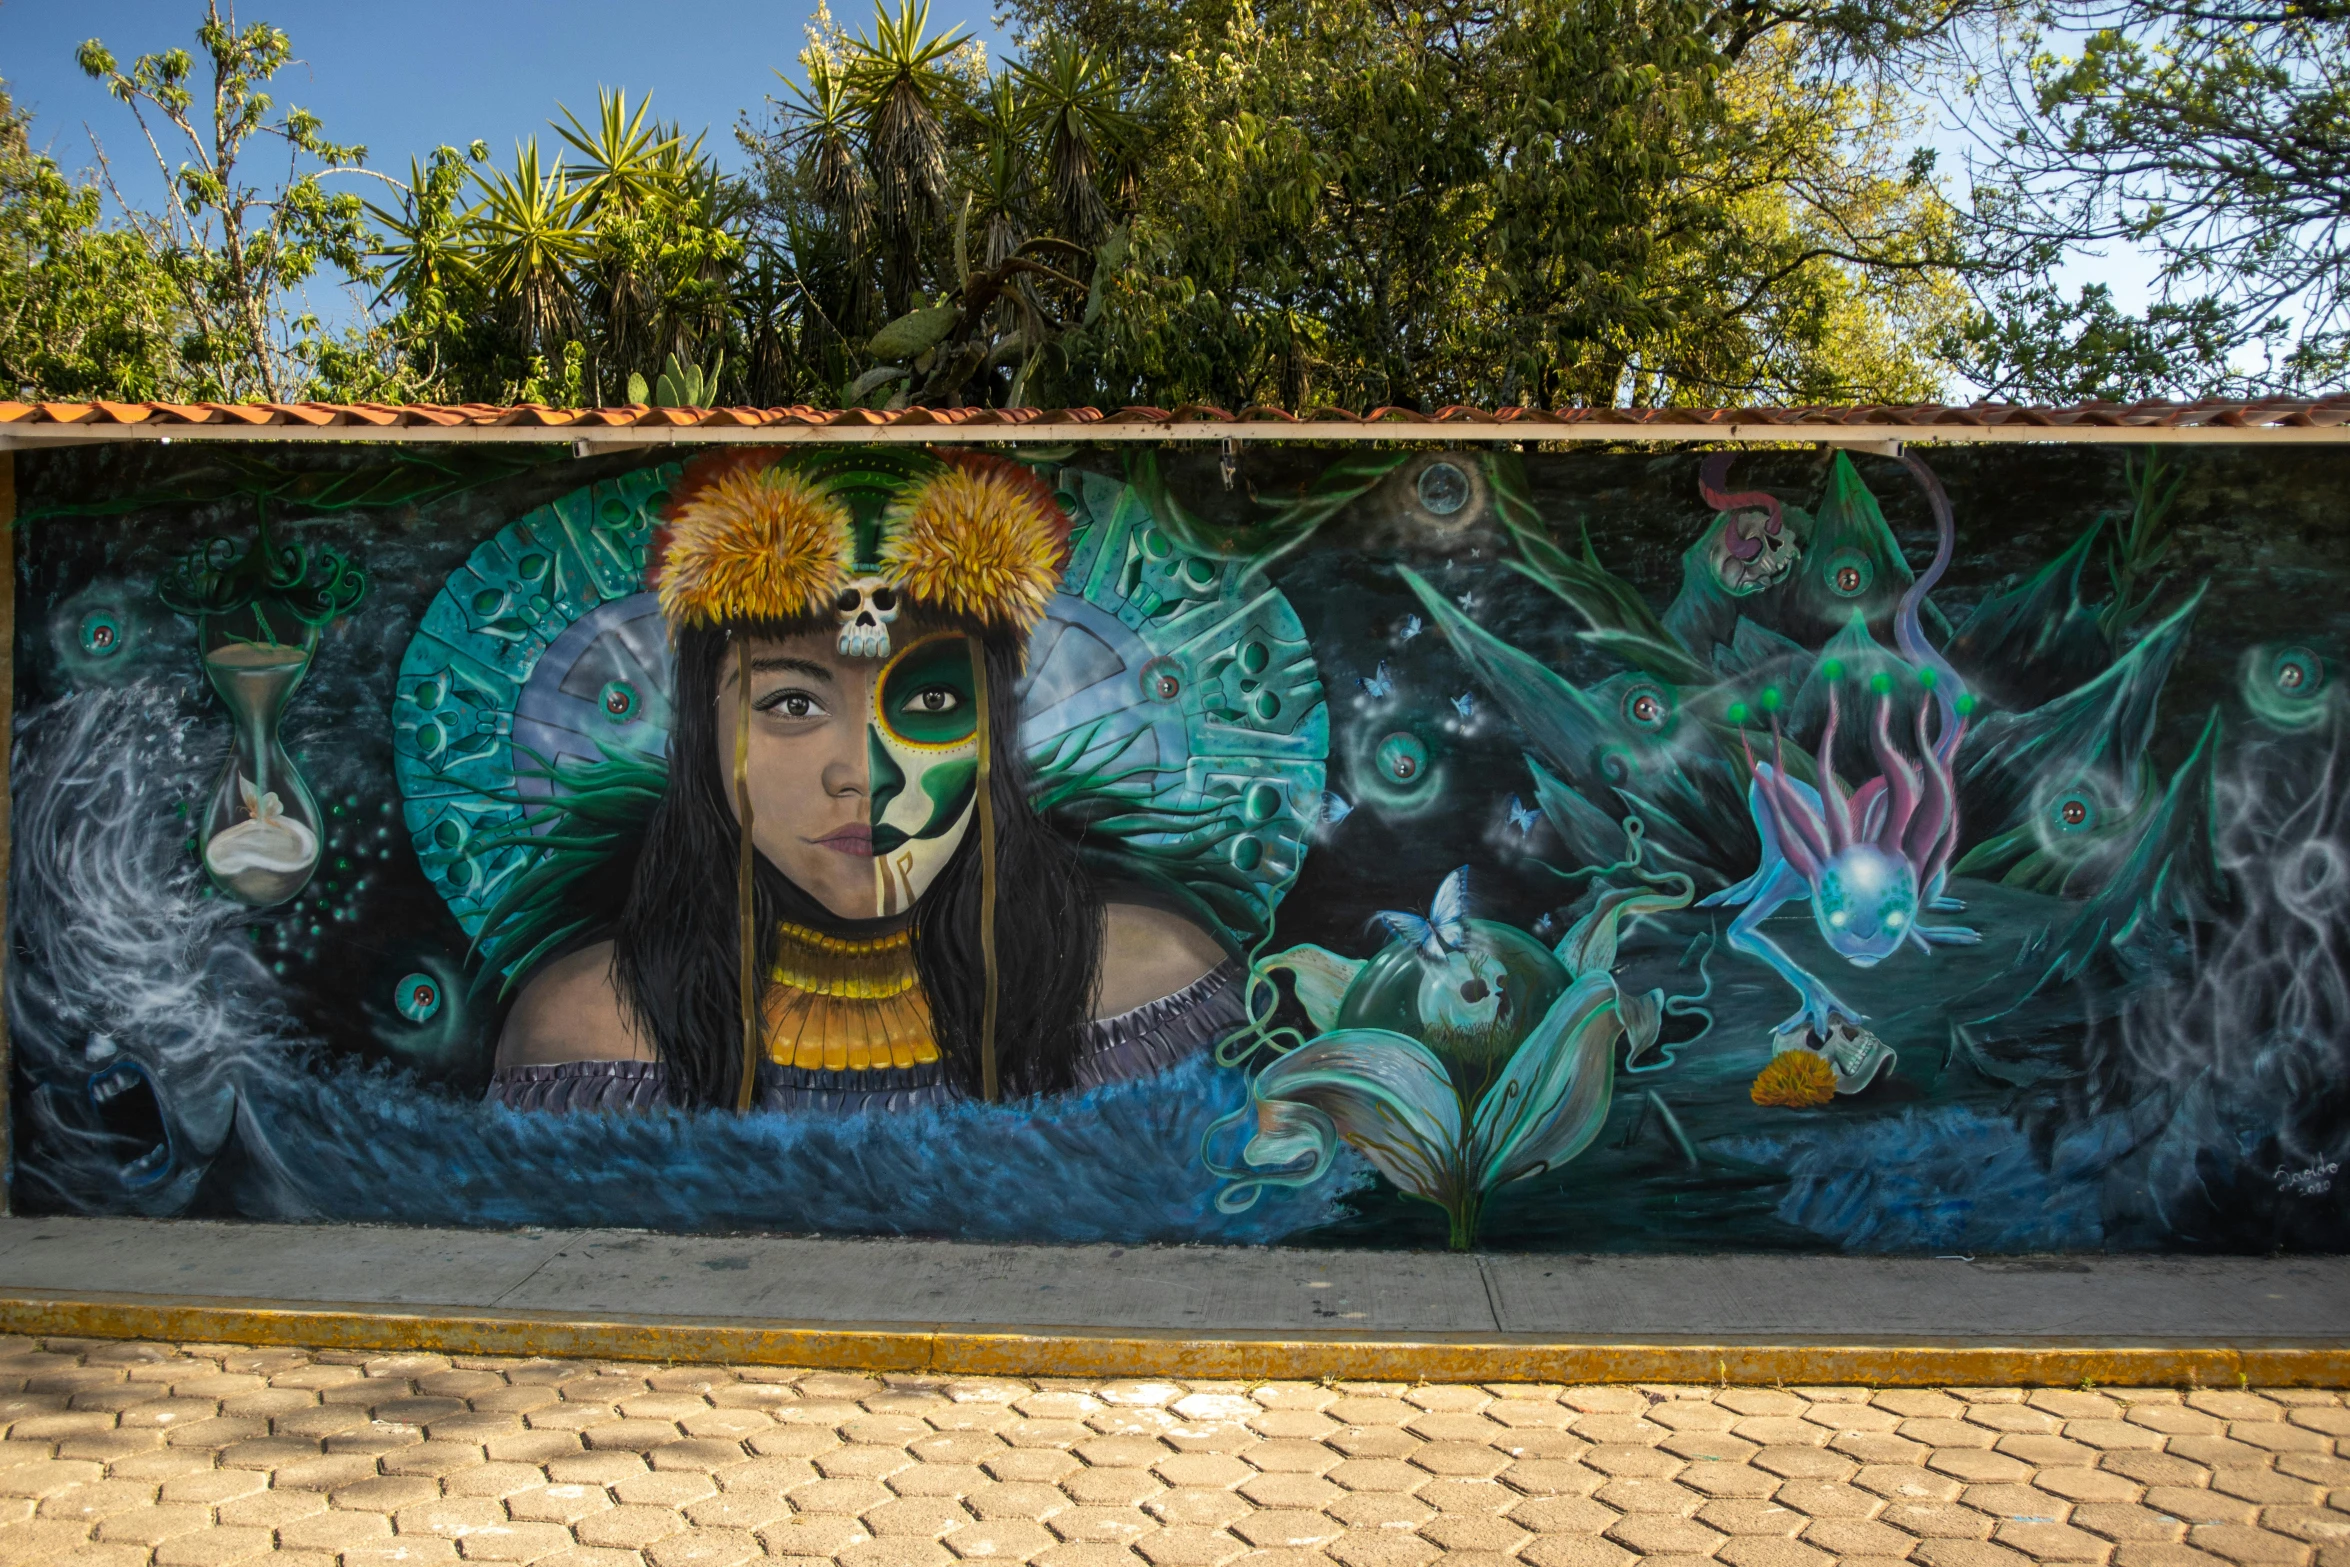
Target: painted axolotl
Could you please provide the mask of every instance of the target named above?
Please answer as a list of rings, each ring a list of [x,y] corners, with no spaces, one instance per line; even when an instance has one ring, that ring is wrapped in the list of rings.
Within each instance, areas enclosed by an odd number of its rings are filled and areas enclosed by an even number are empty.
[[[1763,922],[1790,901],[1809,899],[1821,936],[1832,950],[1860,968],[1871,968],[1905,946],[1972,945],[1981,939],[1972,928],[1923,924],[1920,914],[1961,909],[1943,890],[1958,837],[1958,802],[1952,767],[1975,703],[1958,674],[1920,632],[1919,609],[1952,560],[1955,530],[1951,505],[1940,483],[1921,460],[1903,457],[1928,499],[1940,532],[1934,561],[1899,600],[1894,622],[1895,642],[1930,698],[1916,704],[1916,761],[1904,755],[1892,736],[1893,682],[1881,673],[1870,682],[1877,699],[1868,741],[1879,773],[1846,795],[1832,770],[1840,707],[1832,662],[1821,669],[1829,677],[1827,715],[1816,753],[1817,788],[1787,775],[1777,715],[1771,714],[1773,760],[1756,760],[1749,746],[1749,806],[1761,840],[1761,864],[1752,876],[1701,901],[1701,906],[1743,907],[1726,936],[1730,947],[1767,963],[1798,991],[1803,1006],[1777,1029],[1782,1036],[1806,1028],[1826,1040],[1839,1019],[1848,1026],[1866,1020],[1760,931]]]

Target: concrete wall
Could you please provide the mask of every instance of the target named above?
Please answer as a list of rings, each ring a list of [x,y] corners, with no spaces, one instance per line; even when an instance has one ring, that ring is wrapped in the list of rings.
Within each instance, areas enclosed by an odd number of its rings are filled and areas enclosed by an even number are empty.
[[[16,1208],[493,1225],[541,1223],[1085,1241],[1208,1240],[1580,1251],[2340,1250],[2350,1231],[2338,1166],[2350,1141],[2349,833],[2342,660],[2350,641],[2350,453],[2223,448],[1956,450],[1926,456],[1248,451],[1227,482],[1215,459],[1072,450],[1032,463],[1073,527],[1063,585],[1030,643],[1016,741],[1033,789],[1014,826],[1078,848],[1087,896],[1110,909],[1099,979],[1140,1011],[1061,1041],[998,1040],[1006,1071],[1054,1091],[983,1103],[954,1017],[980,981],[924,948],[937,1063],[868,1052],[811,1067],[769,1028],[750,1112],[656,1072],[626,1110],[512,1110],[518,1019],[589,1056],[612,1024],[548,1008],[561,963],[595,972],[568,991],[632,1013],[602,947],[649,884],[642,845],[669,786],[677,682],[645,564],[689,474],[680,462],[500,450],[186,446],[19,456],[9,997]],[[999,891],[998,941],[1036,960],[1042,884],[1014,874]],[[833,787],[813,764],[773,786],[785,812]],[[734,840],[706,878],[730,931]],[[916,928],[963,931],[941,896],[916,905]],[[878,459],[880,497],[924,460]]]

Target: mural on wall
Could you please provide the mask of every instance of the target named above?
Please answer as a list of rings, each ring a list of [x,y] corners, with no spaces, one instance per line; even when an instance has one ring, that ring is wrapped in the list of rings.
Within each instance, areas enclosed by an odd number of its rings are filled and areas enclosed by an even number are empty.
[[[2240,450],[1657,453],[1253,450],[1234,460],[1110,450],[732,449],[665,461],[543,452],[188,447],[22,456],[10,981],[18,1203],[42,1211],[1558,1250],[2337,1248],[2350,1241],[2350,839],[2344,459]]]

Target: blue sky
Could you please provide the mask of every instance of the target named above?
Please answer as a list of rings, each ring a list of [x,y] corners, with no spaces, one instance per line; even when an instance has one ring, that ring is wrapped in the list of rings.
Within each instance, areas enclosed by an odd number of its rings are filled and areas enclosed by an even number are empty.
[[[404,174],[410,155],[481,138],[502,163],[519,137],[542,136],[560,101],[588,118],[600,85],[652,93],[656,115],[711,132],[710,144],[731,167],[739,163],[731,133],[738,116],[781,90],[773,71],[795,72],[813,0],[629,0],[405,0],[390,6],[350,0],[247,0],[236,8],[240,24],[266,20],[288,32],[300,63],[279,75],[276,97],[319,113],[330,139],[367,145],[371,167]],[[202,0],[0,0],[0,70],[19,104],[36,112],[34,133],[69,170],[92,162],[86,126],[98,134],[133,200],[145,200],[156,182],[129,113],[77,69],[73,54],[84,38],[99,37],[123,61],[172,46],[191,46]],[[932,0],[933,27],[959,25],[1003,52],[985,0]],[[870,0],[845,0],[834,14],[854,32],[870,26]]]
[[[404,178],[411,157],[479,138],[503,164],[519,139],[537,134],[551,148],[558,103],[591,119],[599,87],[625,87],[633,102],[649,90],[657,117],[710,133],[708,145],[729,169],[742,165],[732,130],[744,111],[763,118],[780,70],[794,74],[816,0],[403,0],[395,6],[348,0],[246,0],[234,8],[240,26],[264,20],[289,33],[297,60],[273,84],[279,106],[298,105],[320,115],[329,139],[366,146],[369,166]],[[102,143],[125,196],[142,207],[160,202],[165,186],[128,110],[78,70],[74,52],[87,37],[101,38],[125,67],[139,54],[192,46],[203,0],[0,0],[0,71],[19,106],[34,113],[33,136],[69,171],[93,166],[91,132]],[[931,23],[980,37],[993,59],[1006,51],[985,0],[932,0]],[[355,320],[362,302],[336,279],[314,281],[305,302],[331,323]],[[870,28],[871,0],[843,0],[833,14],[853,32]],[[371,200],[392,195],[373,179],[345,176]]]

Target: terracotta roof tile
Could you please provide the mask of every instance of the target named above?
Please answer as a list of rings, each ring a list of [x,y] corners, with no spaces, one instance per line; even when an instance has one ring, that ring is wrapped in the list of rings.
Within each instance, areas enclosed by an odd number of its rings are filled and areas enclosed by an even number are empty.
[[[0,426],[21,438],[47,425],[95,434],[110,427],[159,434],[185,426],[232,426],[242,431],[349,429],[359,440],[376,430],[499,429],[555,432],[792,430],[998,430],[1096,425],[1125,434],[1153,427],[1202,435],[1221,425],[1294,427],[1302,435],[1345,427],[1459,431],[1498,427],[1539,439],[1545,431],[1574,431],[1587,439],[1618,430],[1635,440],[1643,429],[1736,433],[1750,439],[1780,429],[1796,440],[1820,431],[1880,432],[1892,439],[1907,431],[2165,431],[2350,431],[2350,396],[2082,403],[2062,408],[1991,403],[1807,407],[1488,409],[1454,405],[1426,411],[1386,405],[1363,412],[1331,406],[1294,411],[1259,405],[1234,412],[1204,404],[1116,409],[818,409],[807,407],[658,408],[641,405],[593,408],[485,405],[0,402]]]

